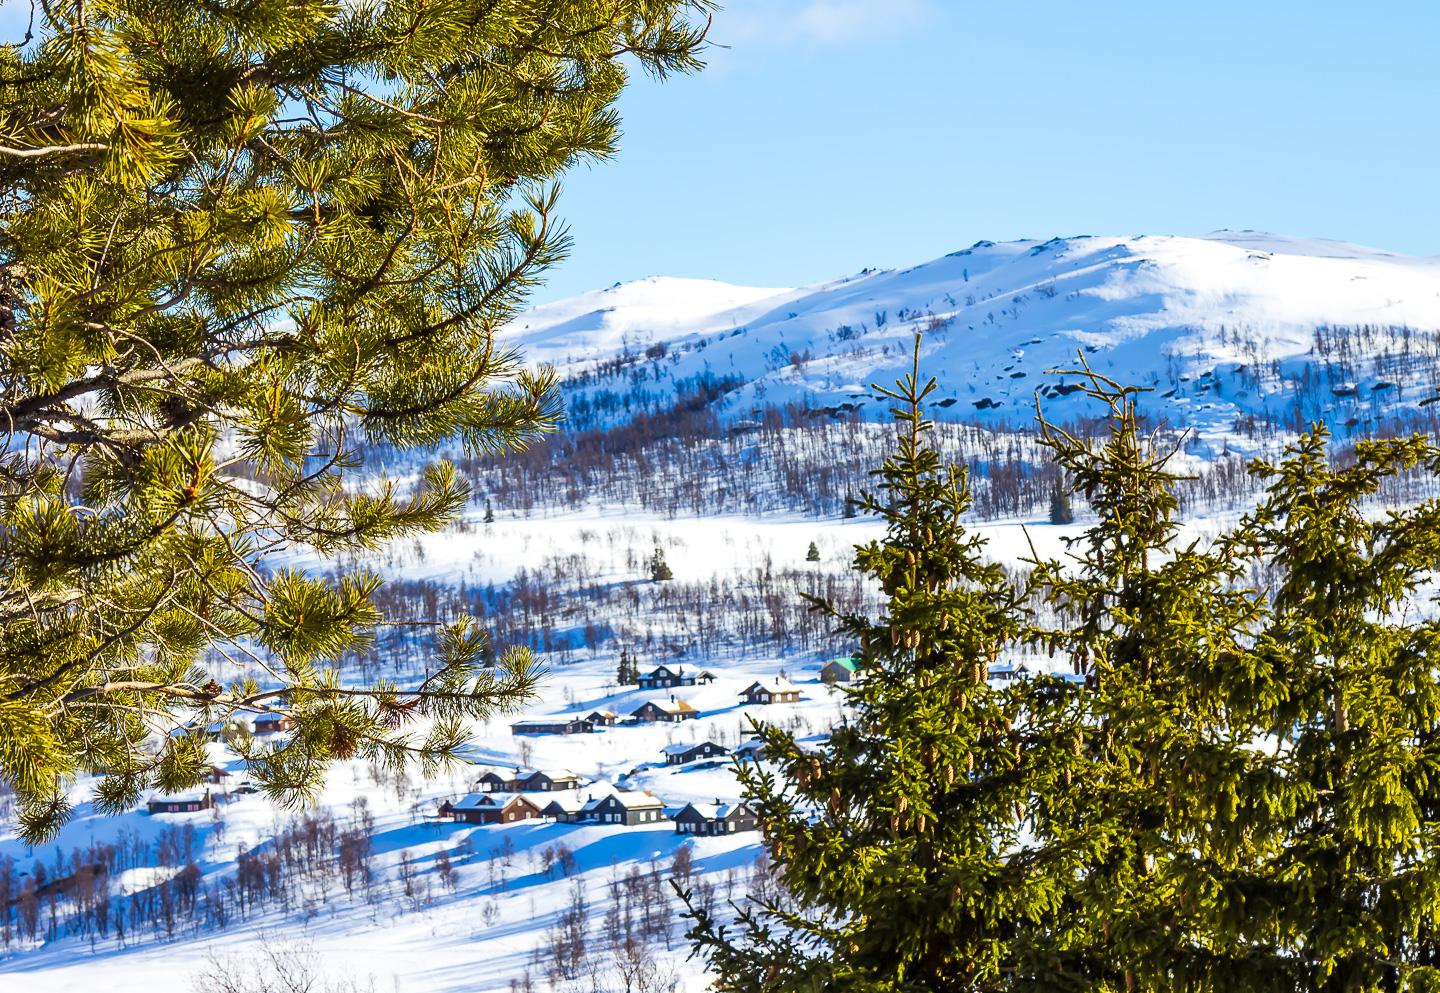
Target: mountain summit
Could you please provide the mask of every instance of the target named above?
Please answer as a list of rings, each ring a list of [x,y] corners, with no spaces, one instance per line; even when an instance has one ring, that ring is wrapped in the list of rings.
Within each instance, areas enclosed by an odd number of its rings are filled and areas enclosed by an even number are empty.
[[[1323,417],[1342,430],[1376,428],[1384,421],[1414,422],[1440,383],[1440,259],[1419,258],[1338,242],[1247,232],[1219,232],[1206,236],[1076,237],[979,244],[905,269],[878,269],[804,288],[753,288],[695,279],[648,278],[536,308],[519,317],[504,337],[531,361],[556,364],[581,410],[616,409],[617,396],[640,404],[702,382],[717,383],[721,416],[741,418],[766,405],[790,402],[881,417],[884,406],[869,400],[868,384],[891,381],[904,370],[913,334],[925,331],[924,369],[940,380],[942,417],[1017,425],[1032,418],[1037,392],[1049,413],[1062,418],[1087,412],[1074,397],[1076,377],[1049,371],[1075,368],[1082,357],[1096,372],[1154,391],[1146,400],[1153,413],[1205,433],[1231,434],[1241,422],[1293,428]]]

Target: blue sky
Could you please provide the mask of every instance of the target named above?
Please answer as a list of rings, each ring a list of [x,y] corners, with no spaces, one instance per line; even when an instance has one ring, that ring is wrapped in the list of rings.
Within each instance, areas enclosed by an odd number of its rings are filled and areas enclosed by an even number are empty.
[[[1353,241],[1415,254],[1440,254],[1439,160],[1433,46],[1440,24],[1440,4],[1258,0],[1197,3],[1069,0],[730,0],[714,21],[712,66],[699,76],[656,83],[638,74],[622,102],[625,136],[619,157],[569,175],[562,207],[577,244],[537,296],[539,302],[651,274],[703,276],[756,285],[798,285],[859,270],[921,261],[977,241],[1078,234],[1199,234],[1219,228],[1250,228]]]

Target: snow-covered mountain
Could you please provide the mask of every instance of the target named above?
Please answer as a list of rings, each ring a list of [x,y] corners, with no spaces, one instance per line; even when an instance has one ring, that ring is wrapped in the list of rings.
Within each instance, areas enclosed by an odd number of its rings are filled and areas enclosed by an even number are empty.
[[[1219,232],[1205,237],[1079,237],[997,244],[986,242],[907,269],[874,269],[811,287],[780,289],[741,287],[703,280],[652,277],[535,308],[517,319],[504,337],[530,361],[553,363],[565,378],[573,409],[604,422],[614,412],[662,400],[704,380],[723,388],[718,407],[727,418],[746,418],[756,407],[787,403],[885,413],[866,393],[870,382],[890,382],[907,367],[914,332],[925,330],[924,369],[939,379],[944,417],[1021,425],[1033,416],[1036,391],[1057,419],[1095,412],[1074,391],[1075,377],[1046,374],[1051,369],[1076,367],[1078,353],[1099,373],[1155,390],[1147,399],[1153,413],[1208,433],[1231,433],[1242,420],[1286,428],[1321,416],[1342,429],[1416,415],[1440,382],[1440,259],[1418,258],[1337,242],[1252,233]]]

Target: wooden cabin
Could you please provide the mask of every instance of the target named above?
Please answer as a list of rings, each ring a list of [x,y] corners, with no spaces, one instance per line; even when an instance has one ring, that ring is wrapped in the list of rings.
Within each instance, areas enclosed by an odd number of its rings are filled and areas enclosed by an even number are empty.
[[[540,806],[523,795],[504,793],[482,793],[468,795],[452,805],[452,813],[455,821],[463,823],[490,824],[501,824],[539,818],[542,814]]]
[[[255,734],[269,734],[287,732],[293,730],[296,722],[290,716],[281,714],[263,714],[255,720],[253,728]]]
[[[674,816],[676,833],[698,835],[717,835],[756,830],[758,826],[756,811],[747,804],[722,802],[718,797],[713,803],[689,803]]]
[[[618,792],[586,804],[584,810],[585,818],[601,824],[613,824],[627,826],[657,823],[665,819],[663,802],[648,792]]]
[[[685,673],[682,667],[670,668],[661,664],[650,672],[637,676],[637,688],[645,690],[667,689],[679,686],[693,686],[696,682],[696,677]]]
[[[594,732],[594,727],[588,720],[581,718],[547,718],[518,721],[511,725],[513,735],[568,735]]]
[[[514,792],[549,792],[577,789],[581,783],[581,776],[568,770],[517,770],[515,777],[509,782],[508,789]]]
[[[671,765],[683,764],[701,759],[727,755],[729,750],[722,746],[709,741],[694,743],[676,743],[665,746],[662,751],[666,764]]]
[[[800,699],[800,689],[785,678],[779,676],[754,682],[740,694],[747,704],[758,705],[798,703]]]
[[[825,664],[820,670],[819,677],[822,682],[830,685],[837,684],[848,684],[859,678],[860,671],[858,662],[854,658],[846,657],[833,659]]]
[[[641,721],[648,722],[667,722],[676,723],[699,717],[698,710],[684,701],[671,696],[668,701],[648,701],[632,712],[632,716]]]
[[[765,756],[765,744],[760,738],[752,738],[738,745],[731,754],[736,758],[742,761],[761,761]]]
[[[594,797],[583,797],[577,789],[557,793],[541,810],[543,817],[555,823],[577,823],[585,818],[585,807]]]
[[[188,813],[211,809],[214,805],[214,797],[207,791],[203,794],[185,794],[173,796],[162,796],[154,797],[147,801],[147,810],[150,814],[173,813]]]

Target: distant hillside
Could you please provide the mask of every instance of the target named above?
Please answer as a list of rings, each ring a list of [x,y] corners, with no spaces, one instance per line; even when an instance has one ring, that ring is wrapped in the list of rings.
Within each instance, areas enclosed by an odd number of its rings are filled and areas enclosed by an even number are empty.
[[[516,320],[504,338],[530,361],[555,364],[566,381],[573,428],[601,427],[672,405],[677,395],[701,386],[722,421],[745,421],[764,408],[792,404],[881,418],[885,409],[866,395],[869,383],[891,381],[905,368],[913,332],[926,331],[925,369],[941,380],[942,417],[1002,427],[1029,423],[1037,390],[1055,418],[1068,419],[1093,413],[1074,393],[1075,376],[1046,376],[1049,369],[1074,367],[1080,353],[1097,372],[1155,390],[1146,400],[1150,413],[1218,442],[1260,432],[1283,432],[1323,418],[1345,434],[1430,424],[1429,400],[1440,386],[1440,262],[1339,243],[1262,234],[1223,232],[1204,237],[1082,237],[977,245],[908,269],[878,269],[799,290],[738,287],[706,280],[650,278],[536,308]]]

